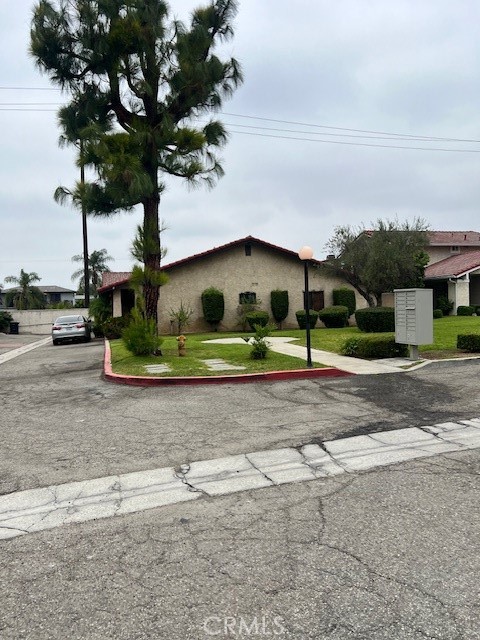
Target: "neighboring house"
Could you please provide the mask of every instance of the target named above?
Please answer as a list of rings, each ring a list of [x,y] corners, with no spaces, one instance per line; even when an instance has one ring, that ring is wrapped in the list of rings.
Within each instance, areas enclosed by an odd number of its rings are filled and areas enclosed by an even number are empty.
[[[181,303],[194,311],[188,330],[193,331],[208,331],[210,327],[203,318],[201,295],[206,288],[215,287],[223,291],[225,303],[225,316],[220,326],[220,330],[237,330],[240,325],[239,307],[242,301],[257,302],[260,309],[270,312],[270,292],[276,289],[287,290],[289,294],[289,313],[283,324],[285,328],[298,328],[295,312],[303,307],[304,283],[304,266],[297,253],[250,236],[229,243],[166,265],[161,268],[169,277],[168,283],[161,287],[159,305],[159,332],[164,333],[174,332],[170,311],[177,311]],[[113,316],[122,316],[134,306],[134,293],[129,287],[130,273],[106,272],[103,276],[102,284],[98,292],[111,295]],[[310,278],[309,283],[311,308],[319,310],[332,304],[332,289],[348,286],[339,278],[321,276],[315,266],[321,263],[312,259],[309,270]],[[357,294],[357,307],[365,307],[365,301]]]
[[[440,296],[447,296],[454,304],[454,314],[458,306],[465,305],[480,306],[480,232],[472,231],[431,231],[429,235],[430,243],[426,250],[430,257],[430,261],[425,270],[425,287],[433,289],[434,301]]]
[[[57,286],[50,286],[34,285],[43,293],[46,305],[53,304],[57,304],[66,301],[70,302],[74,304],[75,291]],[[20,286],[7,289],[3,289],[0,298],[1,296],[5,302],[6,295],[10,292],[20,291]]]

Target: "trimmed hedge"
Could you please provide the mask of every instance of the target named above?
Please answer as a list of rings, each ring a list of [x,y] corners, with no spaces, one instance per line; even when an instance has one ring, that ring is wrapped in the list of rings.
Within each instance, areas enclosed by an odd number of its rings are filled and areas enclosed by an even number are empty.
[[[252,331],[255,331],[255,325],[260,325],[258,326],[264,327],[268,324],[269,320],[269,314],[264,311],[253,311],[246,314],[246,319]]]
[[[470,352],[480,352],[480,334],[458,334],[457,337],[457,348],[463,350]]]
[[[457,315],[460,316],[472,316],[475,312],[475,307],[471,306],[458,306],[457,309]]]
[[[391,332],[395,331],[395,313],[393,307],[374,307],[357,310],[355,313],[355,317],[357,326],[362,332],[372,333]]]
[[[433,318],[436,319],[442,318],[443,316],[444,315],[442,310],[440,309],[434,309],[433,312]]]
[[[223,318],[225,306],[224,305],[224,295],[222,291],[213,287],[210,287],[203,291],[201,295],[203,314],[206,321],[210,324],[215,326],[219,324]]]
[[[346,288],[341,288],[337,289],[334,289],[332,293],[333,297],[333,306],[344,306],[348,308],[348,317],[354,314],[356,309],[356,300],[355,293],[352,289]]]
[[[361,358],[375,358],[408,357],[408,345],[400,344],[396,344],[394,336],[354,336],[346,340],[341,350],[342,355]]]
[[[306,315],[305,310],[300,310],[296,312],[297,323],[298,323],[300,329],[306,329]],[[317,323],[318,317],[318,312],[310,309],[309,312],[310,328],[313,329]]]
[[[287,317],[289,309],[289,300],[288,291],[284,290],[272,290],[270,296],[271,294],[271,308],[273,317],[277,323],[281,323]]]
[[[327,328],[342,328],[348,325],[349,310],[347,306],[338,305],[336,306],[326,307],[318,313],[318,317],[323,323]]]
[[[117,339],[121,338],[123,330],[127,327],[131,320],[131,316],[121,316],[119,317],[112,317],[105,321],[102,326],[103,332],[105,337],[110,340]]]

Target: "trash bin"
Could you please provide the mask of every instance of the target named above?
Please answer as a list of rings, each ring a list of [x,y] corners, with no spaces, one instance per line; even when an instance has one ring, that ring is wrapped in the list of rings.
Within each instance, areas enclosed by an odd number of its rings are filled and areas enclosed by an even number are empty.
[[[10,334],[14,334],[18,335],[19,333],[19,322],[10,322]]]

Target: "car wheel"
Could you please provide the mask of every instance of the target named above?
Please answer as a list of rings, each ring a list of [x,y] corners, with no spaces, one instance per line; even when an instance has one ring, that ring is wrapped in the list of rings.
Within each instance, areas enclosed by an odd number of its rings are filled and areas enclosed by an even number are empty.
[[[56,346],[59,344],[58,340],[53,339],[53,345]]]

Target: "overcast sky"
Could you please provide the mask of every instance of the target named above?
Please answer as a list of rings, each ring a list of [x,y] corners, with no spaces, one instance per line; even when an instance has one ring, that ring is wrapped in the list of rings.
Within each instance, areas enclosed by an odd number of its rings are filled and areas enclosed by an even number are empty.
[[[169,227],[162,240],[168,247],[167,263],[249,235],[295,251],[305,244],[312,245],[317,259],[326,256],[325,246],[336,225],[370,223],[379,218],[412,219],[419,215],[437,230],[480,230],[478,215],[480,199],[480,4],[474,0],[337,0],[240,0],[234,39],[227,48],[243,65],[245,83],[226,104],[221,117],[232,135],[222,155],[226,174],[213,190],[188,190],[180,180],[170,180],[161,203],[161,216]],[[0,285],[7,275],[18,275],[21,268],[39,273],[41,284],[74,287],[69,276],[79,267],[70,258],[82,252],[81,218],[77,212],[52,201],[57,185],[72,186],[78,178],[72,151],[58,148],[57,107],[67,99],[38,72],[27,52],[33,4],[30,0],[0,1],[0,173]],[[114,259],[111,270],[128,271],[132,264],[129,249],[136,227],[142,218],[140,210],[105,220],[89,219],[89,251],[105,248]],[[189,0],[171,1],[172,12],[183,18],[200,2]],[[434,142],[419,137],[449,138]]]

